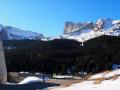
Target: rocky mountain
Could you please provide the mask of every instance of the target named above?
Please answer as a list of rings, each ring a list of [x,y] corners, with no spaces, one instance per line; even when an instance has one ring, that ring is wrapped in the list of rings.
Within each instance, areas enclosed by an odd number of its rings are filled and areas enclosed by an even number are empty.
[[[89,39],[97,37],[102,35],[106,35],[119,36],[120,34],[120,20],[106,19],[99,19],[95,22],[88,22],[82,23],[66,22],[65,25],[64,29],[64,33],[61,37],[60,35],[60,38],[69,39],[73,39],[81,42],[89,40]]]
[[[111,19],[100,19],[95,22],[96,23],[89,21],[91,22],[79,23],[81,22],[77,23],[76,23],[68,21],[65,23],[64,32],[64,34],[68,34],[74,32],[79,31],[79,32],[84,29],[91,29],[97,31],[95,30],[105,29],[106,30],[112,27],[113,26],[113,22],[112,24],[113,20]]]
[[[32,39],[39,40],[37,39],[42,39],[45,37],[43,35],[35,32],[27,31],[16,28],[15,27],[7,26],[0,25],[0,40],[15,40],[28,39]]]

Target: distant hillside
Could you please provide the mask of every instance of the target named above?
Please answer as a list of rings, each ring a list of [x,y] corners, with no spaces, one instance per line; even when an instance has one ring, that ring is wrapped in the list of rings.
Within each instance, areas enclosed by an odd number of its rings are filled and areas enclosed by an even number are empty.
[[[44,38],[44,36],[42,34],[30,31],[22,30],[14,27],[8,26],[6,26],[0,25],[0,40],[17,40],[30,39],[39,40]]]

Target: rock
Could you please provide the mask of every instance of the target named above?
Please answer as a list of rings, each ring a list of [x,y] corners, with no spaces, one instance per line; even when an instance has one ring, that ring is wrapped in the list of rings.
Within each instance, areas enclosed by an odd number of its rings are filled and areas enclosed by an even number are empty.
[[[104,20],[100,19],[98,20],[97,20],[95,24],[94,29],[95,30],[103,29],[104,24]]]
[[[94,23],[93,22],[81,23],[67,22],[65,24],[64,30],[64,34],[68,34],[72,32],[84,30],[82,29],[93,29],[94,27]]]
[[[69,21],[65,23],[64,32],[64,34],[69,34],[67,33],[73,32],[77,29],[79,29],[82,25],[83,24],[79,23],[70,22]]]

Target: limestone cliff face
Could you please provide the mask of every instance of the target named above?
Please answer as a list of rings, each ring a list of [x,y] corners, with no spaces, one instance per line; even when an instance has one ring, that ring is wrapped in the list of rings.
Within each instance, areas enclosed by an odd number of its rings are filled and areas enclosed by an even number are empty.
[[[95,30],[103,29],[104,24],[104,20],[100,19],[98,20],[97,20],[95,24],[94,29]]]
[[[83,24],[81,23],[76,23],[67,21],[65,24],[64,30],[64,34],[71,33],[69,32],[74,32],[75,30],[80,28]]]
[[[72,32],[79,31],[83,29],[93,29],[94,27],[94,26],[93,22],[79,23],[70,22],[66,22],[65,25],[64,30],[64,34],[67,34]]]
[[[111,19],[100,19],[96,21],[95,25],[94,30],[101,30],[102,29],[107,30],[111,28],[112,26],[113,28],[113,22],[112,24],[113,20]]]

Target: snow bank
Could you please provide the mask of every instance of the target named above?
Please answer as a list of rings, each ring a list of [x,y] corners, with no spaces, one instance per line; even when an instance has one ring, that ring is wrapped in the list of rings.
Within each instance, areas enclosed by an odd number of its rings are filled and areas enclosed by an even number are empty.
[[[24,79],[24,80],[19,83],[20,84],[27,84],[35,82],[40,82],[44,80],[42,78],[34,77],[36,76],[31,76]]]

